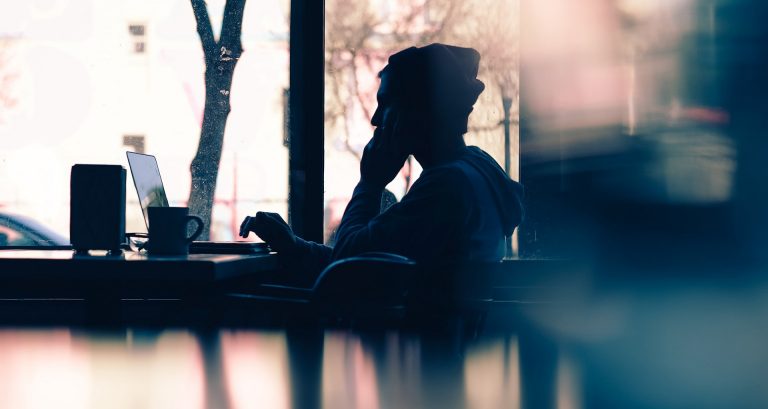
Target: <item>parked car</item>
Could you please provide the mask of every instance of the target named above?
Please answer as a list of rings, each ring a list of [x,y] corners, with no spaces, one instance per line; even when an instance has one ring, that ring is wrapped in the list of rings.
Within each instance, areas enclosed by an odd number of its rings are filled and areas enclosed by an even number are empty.
[[[69,239],[57,233],[30,217],[19,215],[0,212],[0,247],[11,246],[66,246],[70,245]]]

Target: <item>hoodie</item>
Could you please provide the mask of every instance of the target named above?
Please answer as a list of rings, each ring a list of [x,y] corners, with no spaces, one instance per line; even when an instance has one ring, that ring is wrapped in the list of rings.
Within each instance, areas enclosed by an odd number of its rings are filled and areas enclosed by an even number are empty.
[[[522,201],[523,191],[522,185],[510,179],[492,157],[479,148],[470,145],[459,158],[446,164],[424,170],[421,175],[401,201],[379,215],[382,189],[369,186],[362,182],[357,186],[346,209],[337,233],[337,240],[331,258],[335,260],[374,251],[394,253],[419,261],[497,261],[504,257],[504,241],[522,221],[523,211]]]

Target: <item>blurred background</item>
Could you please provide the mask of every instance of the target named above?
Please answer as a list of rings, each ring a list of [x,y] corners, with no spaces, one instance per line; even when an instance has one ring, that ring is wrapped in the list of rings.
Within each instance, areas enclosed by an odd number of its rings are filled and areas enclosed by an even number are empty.
[[[495,317],[501,323],[525,321],[546,335],[527,344],[507,335],[470,346],[452,368],[460,387],[436,387],[437,394],[460,390],[468,407],[518,407],[527,379],[555,382],[557,407],[720,408],[766,408],[768,292],[764,271],[768,261],[768,173],[763,167],[768,157],[768,52],[768,2],[753,0],[325,0],[325,239],[330,240],[356,182],[361,151],[373,132],[368,120],[375,107],[376,75],[391,53],[410,46],[441,42],[473,47],[482,54],[480,79],[487,85],[471,116],[467,142],[484,148],[526,189],[526,217],[513,241],[513,255],[520,258],[567,260],[569,268],[551,283],[568,289],[555,299],[569,302]],[[202,52],[188,1],[33,0],[0,4],[0,245],[67,243],[69,216],[69,170],[74,163],[125,163],[125,149],[157,155],[171,204],[184,205],[189,197],[189,166],[199,138],[204,94]],[[261,209],[287,215],[288,161],[285,114],[288,83],[288,0],[248,1],[243,24],[244,55],[236,68],[213,215],[212,239],[232,239],[241,219]],[[401,339],[388,340],[377,354],[370,352],[383,344],[331,333],[326,339],[324,378],[338,380],[323,386],[323,401],[331,408],[353,400],[351,407],[396,407],[398,400],[421,403],[418,393],[451,363],[419,368],[432,345]],[[198,392],[185,395],[191,406],[202,406],[201,378],[219,379],[196,362],[209,349],[187,334],[147,334],[143,347],[128,336],[117,345],[94,343],[63,330],[54,380],[70,373],[72,408],[84,399],[105,399],[91,383],[115,361],[141,356],[149,363],[175,359],[173,354],[158,358],[152,352],[172,345],[192,372],[191,379],[170,377],[172,386],[156,396],[160,403],[191,381]],[[253,402],[244,379],[277,379],[269,397],[274,407],[287,406],[283,336],[220,334],[228,373],[249,375],[230,378],[232,399]],[[0,332],[0,366],[25,385],[7,383],[0,401],[10,406],[36,399],[25,386],[51,365],[48,359],[21,376],[42,341],[37,333]],[[387,189],[400,199],[419,175],[419,165],[411,160]],[[145,230],[136,196],[129,182],[128,231]],[[224,0],[209,0],[214,30],[218,31]],[[517,374],[523,360],[532,360],[533,376]],[[122,375],[136,382],[153,383],[129,370]]]
[[[727,265],[741,265],[763,259],[766,222],[766,173],[760,166],[766,151],[764,119],[766,82],[765,29],[766,6],[759,2],[743,0],[629,0],[625,1],[531,2],[521,8],[522,63],[521,80],[521,176],[528,192],[528,218],[521,230],[522,256],[554,256],[587,257],[605,262],[617,258],[630,267],[627,256],[639,262],[649,259],[662,263],[685,260],[681,263],[723,261]]]

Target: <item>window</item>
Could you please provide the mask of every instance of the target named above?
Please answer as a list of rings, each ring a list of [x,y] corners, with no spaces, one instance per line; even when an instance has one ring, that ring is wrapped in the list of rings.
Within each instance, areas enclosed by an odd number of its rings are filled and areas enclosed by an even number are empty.
[[[110,163],[126,165],[125,150],[143,151],[156,156],[171,204],[186,205],[190,194],[190,164],[197,151],[205,102],[204,60],[193,11],[188,0],[156,2],[151,0],[121,1],[71,0],[46,13],[24,2],[4,2],[0,7],[0,213],[28,218],[64,237],[69,235],[69,174],[73,163]],[[241,28],[244,52],[235,67],[232,88],[227,90],[232,109],[227,119],[221,160],[217,176],[211,227],[211,239],[235,239],[241,218],[258,210],[275,211],[287,218],[288,176],[288,151],[283,142],[283,92],[288,86],[288,0],[247,3]],[[146,228],[128,175],[127,231],[142,231]],[[214,33],[218,36],[225,0],[208,0],[208,9]],[[3,101],[12,101],[13,109],[6,108]],[[45,187],[35,182],[44,175]]]
[[[326,89],[325,122],[325,240],[331,239],[359,177],[359,161],[364,147],[372,135],[371,116],[376,107],[377,74],[385,65],[389,55],[411,46],[422,46],[437,42],[475,48],[481,53],[480,79],[487,85],[470,116],[469,132],[465,135],[466,144],[479,146],[492,155],[514,180],[519,179],[518,140],[519,107],[518,32],[519,0],[327,0],[325,24]],[[416,160],[409,159],[401,173],[387,188],[399,199],[403,196],[421,172]]]
[[[753,88],[733,67],[741,37],[718,27],[748,27],[750,12],[713,2],[582,1],[577,3],[507,0],[325,0],[325,14],[312,0],[295,1],[307,15],[296,17],[289,0],[247,3],[242,26],[243,55],[238,58],[231,87],[212,90],[228,98],[232,107],[227,119],[220,163],[206,186],[214,187],[211,239],[232,239],[242,218],[259,210],[276,211],[288,219],[290,190],[291,222],[298,231],[317,231],[305,237],[327,240],[338,222],[359,175],[359,157],[372,132],[369,121],[376,104],[377,74],[390,54],[410,46],[441,42],[476,48],[482,54],[480,78],[487,86],[472,114],[466,140],[490,153],[512,176],[527,185],[528,225],[521,229],[521,243],[536,243],[529,255],[556,255],[558,245],[571,241],[553,230],[569,228],[555,213],[569,207],[560,194],[578,183],[661,202],[720,204],[733,200],[737,184],[742,183],[744,206],[765,201],[750,181],[760,163],[760,144],[750,122],[735,130],[733,111],[742,106],[760,106],[759,92],[737,92],[734,87]],[[0,9],[0,213],[26,216],[62,235],[67,235],[69,170],[74,163],[125,163],[124,149],[142,150],[157,156],[170,201],[176,205],[187,205],[192,184],[189,167],[198,149],[206,97],[203,54],[190,1],[135,2],[71,0],[48,12],[19,2],[5,2]],[[420,173],[418,164],[412,160],[388,188],[400,199]],[[643,146],[651,158],[641,166],[615,155],[628,146]],[[207,5],[214,35],[218,36],[226,0],[208,0]],[[325,29],[325,38],[314,31],[299,41],[288,33],[291,18],[297,28],[307,21]],[[128,231],[144,230],[140,209],[128,204]],[[747,70],[759,66],[764,60],[747,50]],[[289,68],[289,46],[303,57]],[[219,59],[232,59],[232,49],[216,49]],[[33,180],[43,174],[48,181],[44,192]],[[314,66],[316,55],[326,64],[324,74]],[[620,164],[627,175],[611,171]]]
[[[133,52],[139,54],[143,54],[145,51],[145,47],[146,43],[145,38],[145,24],[130,24],[129,27],[129,34],[130,34],[133,46]]]
[[[133,25],[129,25],[129,33],[133,36],[139,37],[143,37],[145,33],[145,26],[142,24],[135,24]]]

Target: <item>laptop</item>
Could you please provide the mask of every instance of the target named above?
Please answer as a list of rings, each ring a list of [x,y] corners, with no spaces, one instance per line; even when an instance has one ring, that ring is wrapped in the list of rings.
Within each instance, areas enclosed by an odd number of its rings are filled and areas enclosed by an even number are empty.
[[[149,229],[148,214],[147,207],[168,207],[169,205],[160,173],[156,158],[152,155],[130,152],[126,152],[129,166],[143,214],[146,227]],[[235,241],[193,241],[190,245],[190,253],[227,254],[246,254],[265,253],[270,251],[266,243]]]

